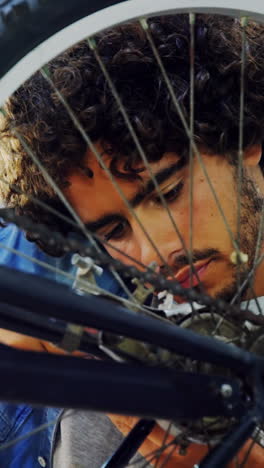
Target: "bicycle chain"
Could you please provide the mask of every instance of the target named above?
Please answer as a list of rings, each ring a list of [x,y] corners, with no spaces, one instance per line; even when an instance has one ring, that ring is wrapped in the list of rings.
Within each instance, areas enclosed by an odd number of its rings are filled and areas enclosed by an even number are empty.
[[[239,317],[250,321],[256,325],[260,326],[264,326],[264,316],[256,315],[251,312],[250,309],[242,309],[235,305],[231,305],[220,299],[215,299],[191,289],[184,288],[178,283],[167,279],[149,268],[144,271],[140,271],[134,266],[128,266],[104,253],[99,251],[94,247],[88,246],[82,241],[71,238],[67,238],[60,233],[52,231],[43,224],[35,224],[29,217],[15,214],[14,209],[6,208],[0,208],[0,217],[5,221],[9,223],[13,223],[19,228],[29,232],[33,236],[35,241],[40,240],[51,246],[58,245],[64,250],[65,254],[71,252],[77,252],[81,255],[91,257],[100,265],[104,268],[113,268],[123,276],[131,278],[137,278],[143,283],[147,283],[155,287],[155,291],[167,291],[172,293],[173,295],[182,297],[191,302],[196,302],[205,306],[209,307],[211,312],[217,312],[227,314],[227,311],[235,319]]]

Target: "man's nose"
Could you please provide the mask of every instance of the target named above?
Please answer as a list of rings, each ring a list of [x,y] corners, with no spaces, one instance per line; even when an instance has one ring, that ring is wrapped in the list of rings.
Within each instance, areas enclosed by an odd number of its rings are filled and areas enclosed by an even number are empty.
[[[140,262],[147,266],[154,261],[160,268],[166,267],[172,269],[175,261],[175,257],[183,253],[183,248],[181,243],[176,232],[164,229],[160,226],[156,226],[155,231],[149,229],[148,231],[149,239],[142,231],[137,233],[138,252],[140,253]]]
[[[167,263],[166,259],[164,255],[163,246],[155,244],[153,239],[146,239],[144,240],[140,240],[140,245],[141,261],[144,265],[148,266],[150,264],[154,262],[158,265],[162,265],[165,263]]]

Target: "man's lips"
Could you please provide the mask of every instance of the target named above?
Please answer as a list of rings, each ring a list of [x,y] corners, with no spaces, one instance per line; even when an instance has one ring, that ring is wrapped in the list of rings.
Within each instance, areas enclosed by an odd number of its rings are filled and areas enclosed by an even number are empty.
[[[187,266],[180,270],[174,277],[174,279],[178,281],[182,287],[187,288],[189,288],[197,286],[202,279],[203,274],[204,274],[208,266],[210,262],[211,264],[212,259],[209,260],[197,262],[193,265],[195,271],[192,272],[191,267]]]

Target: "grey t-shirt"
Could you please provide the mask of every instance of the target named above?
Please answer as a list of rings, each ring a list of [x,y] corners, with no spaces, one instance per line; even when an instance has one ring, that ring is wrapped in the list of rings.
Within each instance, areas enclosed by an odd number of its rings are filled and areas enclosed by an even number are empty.
[[[63,414],[60,424],[57,441],[55,448],[53,459],[53,468],[100,468],[119,446],[123,439],[123,436],[110,420],[107,415],[100,413],[78,410],[66,410]],[[134,459],[143,461],[143,458],[137,454]]]

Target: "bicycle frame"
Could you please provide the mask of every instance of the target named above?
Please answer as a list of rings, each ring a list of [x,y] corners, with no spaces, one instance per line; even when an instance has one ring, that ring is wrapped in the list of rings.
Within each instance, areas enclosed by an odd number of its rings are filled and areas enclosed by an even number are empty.
[[[193,332],[153,318],[132,312],[107,300],[93,296],[79,296],[64,286],[1,266],[0,271],[0,294],[3,306],[7,304],[21,310],[25,309],[37,315],[58,319],[126,336],[165,348],[182,356],[211,363],[233,371],[236,377],[232,378],[219,375],[206,375],[178,371],[173,369],[147,366],[142,363],[135,364],[84,359],[79,359],[69,356],[56,356],[16,350],[2,346],[0,350],[0,367],[2,379],[0,391],[0,398],[9,401],[22,401],[32,404],[55,406],[87,408],[100,411],[141,416],[152,419],[192,420],[207,416],[220,416],[242,418],[236,430],[232,430],[233,447],[223,451],[223,444],[230,444],[230,435],[221,445],[219,451],[215,449],[202,467],[212,466],[212,456],[214,461],[213,467],[223,466],[223,459],[230,459],[230,452],[237,451],[250,435],[257,424],[263,420],[264,410],[262,401],[263,387],[264,360],[246,351],[211,338],[201,336]],[[230,393],[227,398],[222,392],[223,385],[229,385]]]

